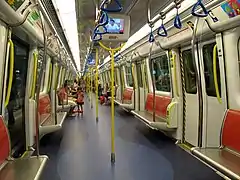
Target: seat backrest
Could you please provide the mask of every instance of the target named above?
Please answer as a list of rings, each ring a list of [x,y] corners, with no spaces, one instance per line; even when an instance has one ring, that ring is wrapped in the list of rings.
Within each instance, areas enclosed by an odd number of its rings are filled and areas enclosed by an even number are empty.
[[[4,122],[4,120],[2,116],[0,116],[0,167],[2,163],[9,157],[10,153],[10,139],[7,128]]]
[[[39,98],[39,105],[38,110],[40,117],[40,124],[42,124],[45,119],[46,121],[46,117],[50,116],[51,114],[51,102],[50,98],[48,94],[43,94],[45,95],[41,95]]]
[[[125,88],[123,94],[123,101],[126,101],[131,102],[132,100],[133,89]]]
[[[228,110],[226,116],[225,115],[225,120],[223,125],[222,134],[222,145],[226,147],[236,151],[240,153],[240,111],[232,110]]]
[[[164,119],[167,115],[167,108],[170,103],[171,103],[171,98],[169,97],[156,95],[155,98],[155,105],[156,103],[155,109],[156,115],[160,117],[164,117]],[[151,113],[153,112],[153,94],[151,93],[150,92],[147,96],[147,98],[145,106],[145,110]]]

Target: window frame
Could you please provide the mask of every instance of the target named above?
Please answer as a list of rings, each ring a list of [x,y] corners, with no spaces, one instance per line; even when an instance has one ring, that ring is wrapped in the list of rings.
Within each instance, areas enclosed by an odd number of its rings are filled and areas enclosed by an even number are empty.
[[[190,50],[193,57],[194,55],[195,57],[193,60],[196,58],[195,53],[193,56],[191,48],[193,47],[189,46],[186,46],[182,48],[181,47],[181,51],[182,55],[184,50],[185,51]],[[197,83],[197,78],[196,81],[196,93],[190,93],[186,91],[186,86],[185,88],[185,90],[187,94],[196,95],[200,92],[198,92]],[[184,75],[185,87],[186,85],[186,80],[185,73]],[[199,72],[194,72],[197,73]],[[193,63],[195,63],[194,61]],[[184,67],[184,64],[183,65]],[[184,70],[185,72],[185,69]]]
[[[161,96],[165,96],[172,97],[172,76],[170,60],[169,58],[168,51],[164,51],[157,53],[153,55],[152,55],[151,59],[147,58],[147,70],[150,70],[145,74],[148,76],[147,79],[150,85],[150,81],[151,83],[151,87],[149,87],[150,92],[153,93],[153,82],[151,68],[152,70],[152,64],[151,64],[153,59],[163,56],[166,56],[167,58],[168,64],[167,62],[168,66],[170,79],[170,91],[168,92],[164,91],[160,91],[156,89],[156,84],[155,87],[155,94]]]
[[[128,80],[127,76],[127,72],[126,68],[130,68],[130,72],[132,72],[132,66],[131,68],[132,64],[130,62],[130,67],[127,67],[127,63],[123,66],[124,72],[124,79],[125,87],[131,89],[133,89],[134,84],[133,77],[132,73],[130,74],[132,79],[132,82],[133,86],[130,86]]]
[[[205,66],[204,58],[203,47],[207,45],[213,44],[217,45],[217,43],[216,39],[211,39],[207,41],[205,41],[199,44],[198,49],[200,53],[202,61],[203,65],[202,63],[203,72],[201,72],[201,73],[204,78],[204,84],[203,88],[206,95],[206,96],[216,98],[218,97],[216,95],[214,96],[208,94],[206,84],[205,72],[205,68],[204,64]],[[217,62],[219,67],[219,73],[217,78],[219,78],[220,83],[219,85],[219,81],[218,83],[220,96],[222,99],[222,76],[220,66],[220,62],[219,64],[220,60],[218,54],[218,52],[217,53],[217,60],[218,58]],[[214,91],[215,89],[214,93],[216,93],[216,90],[214,85]],[[218,48],[217,50],[218,51]]]

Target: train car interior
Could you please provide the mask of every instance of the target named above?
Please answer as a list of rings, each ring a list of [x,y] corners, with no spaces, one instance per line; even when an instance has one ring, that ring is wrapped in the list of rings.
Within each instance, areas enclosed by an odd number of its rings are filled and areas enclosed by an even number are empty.
[[[0,180],[93,180],[97,179],[110,180],[145,180],[150,179],[173,180],[240,180],[240,4],[240,0],[68,0],[1,0],[0,5],[0,153]]]

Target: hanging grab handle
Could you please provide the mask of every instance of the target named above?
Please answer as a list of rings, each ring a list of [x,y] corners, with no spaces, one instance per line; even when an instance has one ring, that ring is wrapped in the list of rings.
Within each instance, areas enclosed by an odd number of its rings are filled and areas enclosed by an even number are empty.
[[[123,8],[120,2],[118,1],[120,0],[114,0],[117,6],[117,8],[113,9],[109,9],[104,7],[107,5],[108,1],[109,0],[104,0],[101,5],[100,7],[102,11],[109,12],[121,12]]]
[[[7,93],[4,106],[6,107],[8,105],[10,98],[12,86],[13,77],[14,65],[14,45],[11,39],[9,39],[8,43],[10,46],[10,63],[9,78],[7,92]]]
[[[162,25],[158,28],[157,34],[162,37],[167,37],[168,33],[167,35],[167,31],[163,23],[163,19],[162,21]],[[162,31],[164,32],[161,32]]]
[[[34,65],[33,80],[32,85],[32,89],[30,98],[33,98],[35,93],[36,85],[37,74],[37,70],[38,56],[36,52],[34,52],[33,55]]]
[[[215,45],[213,49],[213,68],[214,82],[215,88],[217,99],[220,104],[222,103],[222,101],[219,91],[218,81],[217,72],[217,45]]]
[[[198,17],[207,17],[208,16],[208,12],[206,8],[202,2],[202,0],[198,0],[197,2],[193,7],[192,11],[192,15]],[[201,7],[202,11],[202,13],[197,13],[197,8],[200,7]]]
[[[109,20],[108,14],[104,11],[102,11],[102,13],[100,17],[99,25],[102,26],[104,26],[108,24]]]
[[[152,26],[151,29],[151,30],[149,38],[149,42],[152,43],[155,41],[154,35],[152,30]]]
[[[177,7],[177,12],[176,16],[174,20],[174,26],[179,29],[183,28],[182,27],[181,19],[179,13],[178,14],[178,9]]]

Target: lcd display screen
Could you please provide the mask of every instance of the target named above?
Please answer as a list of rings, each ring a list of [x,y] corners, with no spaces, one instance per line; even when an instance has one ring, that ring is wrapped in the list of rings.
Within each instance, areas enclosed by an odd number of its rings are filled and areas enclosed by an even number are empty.
[[[110,34],[124,34],[124,19],[114,18],[110,18],[108,24],[106,26],[107,32]]]

